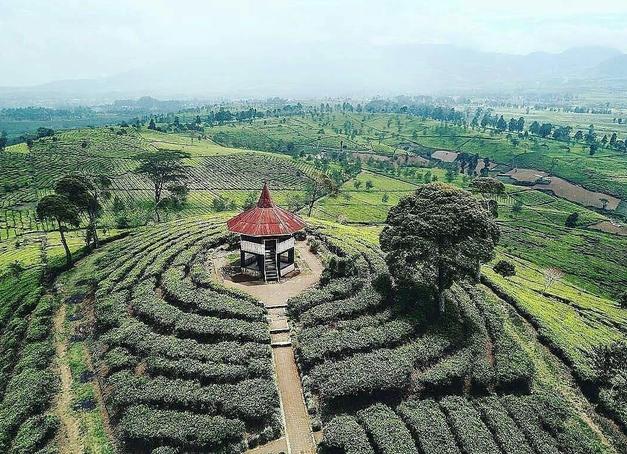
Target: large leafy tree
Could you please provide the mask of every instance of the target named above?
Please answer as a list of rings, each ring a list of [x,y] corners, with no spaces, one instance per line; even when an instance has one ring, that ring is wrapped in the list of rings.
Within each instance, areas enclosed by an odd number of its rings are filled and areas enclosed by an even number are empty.
[[[87,239],[88,246],[92,240],[95,247],[99,247],[99,241],[97,233],[97,221],[102,211],[101,199],[106,199],[110,197],[111,180],[106,176],[100,175],[90,178],[80,175],[67,175],[58,180],[55,186],[55,192],[68,198],[77,208],[80,212],[85,214],[88,218]]]
[[[491,196],[495,196],[502,195],[505,191],[505,187],[503,183],[499,180],[491,177],[478,177],[473,180],[471,184],[471,188],[484,196],[486,195]]]
[[[36,209],[37,215],[40,219],[46,219],[51,220],[56,223],[59,233],[60,231],[61,241],[65,251],[67,267],[72,266],[72,256],[66,240],[65,233],[68,225],[78,227],[80,221],[79,216],[79,212],[75,204],[70,201],[67,197],[57,194],[45,195],[39,202]]]
[[[386,262],[396,284],[401,287],[418,289],[431,296],[437,301],[440,312],[444,312],[444,293],[455,281],[468,277],[474,279],[478,277],[480,264],[490,260],[500,235],[499,229],[489,212],[468,192],[443,183],[432,183],[420,187],[413,195],[403,198],[388,214],[386,225],[380,236],[381,248],[387,253]]]
[[[180,187],[182,182],[187,178],[187,166],[183,162],[183,160],[190,157],[189,153],[180,151],[162,150],[155,152],[140,153],[136,158],[139,162],[135,172],[146,177],[153,183],[154,191],[154,205],[155,217],[158,223],[160,221],[159,210],[159,206],[163,200],[163,191],[168,189],[168,187]]]
[[[308,216],[311,216],[314,205],[317,200],[324,195],[329,194],[337,194],[338,190],[338,186],[333,181],[333,180],[324,173],[320,172],[310,178],[305,186],[305,191],[306,203],[308,207]]]

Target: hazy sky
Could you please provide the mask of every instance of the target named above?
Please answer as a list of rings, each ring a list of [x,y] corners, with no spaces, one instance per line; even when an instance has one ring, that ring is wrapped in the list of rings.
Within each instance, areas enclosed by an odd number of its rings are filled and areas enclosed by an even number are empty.
[[[627,52],[627,0],[566,1],[546,0],[464,0],[219,0],[0,0],[0,86],[36,84],[61,79],[93,78],[153,66],[157,70],[172,57],[201,59],[214,54],[242,58],[270,50],[285,53],[286,58],[303,53],[303,49],[316,49],[320,51],[357,52],[365,47],[431,43],[450,44],[482,50],[522,54],[540,50],[558,52],[570,47],[596,45],[613,47]]]

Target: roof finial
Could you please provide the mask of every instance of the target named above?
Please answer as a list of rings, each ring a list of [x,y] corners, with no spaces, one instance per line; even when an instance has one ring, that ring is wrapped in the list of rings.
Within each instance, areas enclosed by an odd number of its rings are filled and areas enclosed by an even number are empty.
[[[270,208],[274,206],[274,204],[271,198],[269,189],[266,181],[264,179],[264,185],[259,199],[257,203],[257,207],[262,208]]]

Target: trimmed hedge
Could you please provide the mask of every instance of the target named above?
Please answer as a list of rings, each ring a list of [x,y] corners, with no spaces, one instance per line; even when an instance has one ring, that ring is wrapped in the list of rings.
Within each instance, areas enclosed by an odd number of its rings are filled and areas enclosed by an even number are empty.
[[[234,364],[215,362],[208,362],[187,358],[172,360],[166,358],[155,356],[151,356],[146,359],[146,367],[148,372],[152,375],[163,375],[171,378],[196,379],[203,383],[232,383],[250,378],[272,378],[272,366],[269,359],[253,359],[246,364]]]
[[[481,419],[480,414],[474,409],[469,401],[461,397],[453,396],[444,398],[439,405],[445,410],[452,429],[458,441],[465,453],[472,454],[500,453],[499,448],[494,440],[492,435]]]
[[[426,388],[430,393],[444,393],[449,392],[456,393],[461,391],[466,377],[472,369],[473,351],[469,348],[464,348],[438,362],[419,376],[416,381]]]
[[[534,454],[533,450],[528,444],[523,434],[501,405],[498,397],[487,397],[475,401],[475,406],[481,413],[484,421],[491,430],[495,439],[504,452],[508,453],[525,454]]]
[[[549,454],[555,454],[559,453],[557,444],[550,434],[543,429],[542,423],[537,413],[533,396],[522,397],[510,395],[501,398],[501,402],[505,407],[512,418],[524,434],[531,445],[536,451]]]
[[[365,283],[361,280],[350,277],[348,278],[341,278],[335,279],[325,286],[311,290],[288,300],[287,312],[289,316],[297,320],[302,313],[322,303],[347,298],[362,289]]]
[[[303,326],[314,326],[323,323],[327,323],[345,317],[351,317],[364,312],[374,310],[383,303],[382,297],[369,287],[348,299],[331,301],[317,305],[306,311],[301,315],[300,319]]]
[[[51,297],[39,297],[41,291],[40,287],[32,287],[31,292],[13,314],[14,317],[24,317],[19,321],[13,318],[9,326],[20,326],[19,330],[4,331],[2,349],[11,354],[2,357],[4,394],[0,409],[0,452],[8,452],[10,446],[15,445],[16,452],[28,452],[31,447],[42,448],[47,441],[53,438],[57,428],[54,424],[46,424],[49,419],[32,419],[32,417],[45,414],[57,390],[59,378],[49,369],[54,352],[51,337],[52,316],[57,306],[57,301]]]
[[[209,289],[196,287],[191,280],[185,278],[183,270],[175,268],[169,268],[162,276],[161,287],[167,300],[182,310],[196,312],[202,315],[208,315],[235,318],[254,321],[263,321],[265,316],[264,308],[253,302],[214,291]]]
[[[448,338],[432,335],[417,339],[412,343],[393,349],[381,349],[366,353],[358,354],[344,360],[325,362],[313,368],[310,374],[315,387],[319,390],[321,398],[325,401],[340,397],[348,397],[374,393],[378,391],[400,390],[409,386],[411,374],[415,367],[438,357],[450,344]]]
[[[340,330],[330,330],[318,327],[305,329],[298,335],[298,349],[301,359],[308,365],[322,361],[323,359],[336,358],[346,354],[362,351],[367,351],[383,347],[393,347],[408,340],[414,332],[414,326],[408,322],[401,320],[394,320],[378,326],[367,327],[357,330],[344,329]]]
[[[99,339],[102,344],[114,347],[118,346],[123,347],[135,355],[144,356],[163,356],[174,359],[185,358],[190,358],[204,361],[223,362],[242,364],[247,362],[254,358],[270,357],[271,353],[269,344],[262,344],[254,342],[242,343],[231,341],[225,341],[212,344],[203,344],[191,339],[182,339],[171,336],[158,334],[152,331],[149,326],[137,320],[127,319],[120,327],[110,330]]]
[[[55,394],[58,384],[57,377],[52,372],[45,370],[38,370],[26,369],[13,377],[8,384],[4,399],[0,408],[0,452],[6,452],[8,446],[21,425],[31,417],[45,411]]]
[[[143,405],[129,407],[125,412],[118,426],[118,432],[122,441],[128,450],[142,452],[165,445],[174,445],[190,449],[205,450],[211,452],[240,452],[243,448],[244,424],[238,420],[228,419],[221,416],[211,416],[179,411],[154,409]]]
[[[133,375],[130,371],[122,371],[110,376],[107,381],[107,385],[110,389],[109,405],[114,413],[119,414],[125,407],[136,404],[145,404],[183,410],[191,410],[208,414],[215,414],[220,413],[227,416],[252,421],[259,421],[269,419],[274,413],[279,405],[276,387],[273,381],[260,379],[245,380],[234,384],[214,384],[203,386],[196,381],[158,377],[151,379],[146,377]]]
[[[505,319],[506,315],[494,304],[490,304],[484,301],[480,301],[479,304],[483,312],[488,330],[494,342],[494,354],[496,378],[499,388],[504,391],[519,391],[528,392],[531,388],[532,379],[534,372],[534,366],[532,361],[520,345],[505,329]]]
[[[404,402],[398,407],[397,411],[409,428],[417,442],[421,450],[425,454],[460,454],[460,450],[457,446],[455,439],[446,421],[446,417],[436,402],[432,400],[409,400]]]
[[[267,322],[251,322],[243,320],[199,315],[182,311],[159,298],[155,295],[153,281],[143,281],[133,291],[131,305],[134,316],[152,325],[157,325],[158,331],[172,333],[176,336],[195,339],[204,342],[214,342],[222,340],[236,340],[269,343],[270,337],[267,327]]]
[[[17,433],[13,441],[11,449],[11,453],[18,454],[30,454],[35,452],[44,447],[46,443],[54,437],[59,427],[59,421],[57,417],[52,415],[38,415],[30,418],[23,423]]]
[[[319,448],[322,453],[331,452],[337,452],[334,450],[339,450],[346,454],[374,454],[374,451],[369,441],[365,431],[359,424],[354,417],[346,415],[342,415],[333,418],[324,428],[324,435],[321,441]]]
[[[395,454],[399,453],[410,454],[419,454],[411,435],[404,423],[390,408],[383,404],[376,404],[357,413],[357,416],[363,425],[366,431],[372,440],[378,453],[385,454]]]

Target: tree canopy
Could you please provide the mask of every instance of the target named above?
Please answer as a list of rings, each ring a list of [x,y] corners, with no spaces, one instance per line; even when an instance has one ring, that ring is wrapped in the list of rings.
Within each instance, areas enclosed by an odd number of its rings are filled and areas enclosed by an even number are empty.
[[[160,221],[158,208],[162,200],[163,191],[169,183],[178,183],[187,178],[187,166],[183,163],[183,159],[189,158],[190,154],[186,152],[173,150],[158,150],[160,151],[141,153],[135,157],[139,162],[139,166],[135,169],[135,173],[143,175],[153,183],[154,189],[155,216],[157,221]],[[176,184],[175,186],[180,186],[180,184]]]
[[[500,180],[490,177],[477,177],[472,182],[471,187],[476,190],[481,194],[498,195],[505,193],[505,186]]]
[[[78,226],[80,222],[78,209],[66,196],[57,194],[51,194],[43,197],[39,201],[36,209],[37,215],[40,219],[49,219],[55,221],[59,230],[63,247],[65,251],[67,265],[71,267],[72,257],[64,233],[67,225]]]
[[[86,176],[71,174],[73,175],[67,175],[58,180],[55,186],[55,192],[68,198],[69,201],[74,204],[80,213],[84,213],[89,218],[89,224],[87,228],[87,241],[88,247],[92,239],[95,247],[99,247],[99,242],[97,232],[97,220],[100,215],[102,210],[101,199],[108,199],[110,196],[110,190],[112,183],[109,177],[102,175],[98,175],[90,179]]]
[[[499,229],[489,212],[468,192],[443,183],[431,183],[418,188],[413,195],[403,198],[388,214],[386,225],[380,236],[381,249],[387,253],[386,262],[396,285],[421,290],[438,301],[440,312],[444,312],[444,292],[457,280],[468,277],[477,279],[480,263],[492,260],[494,248],[500,237]]]

